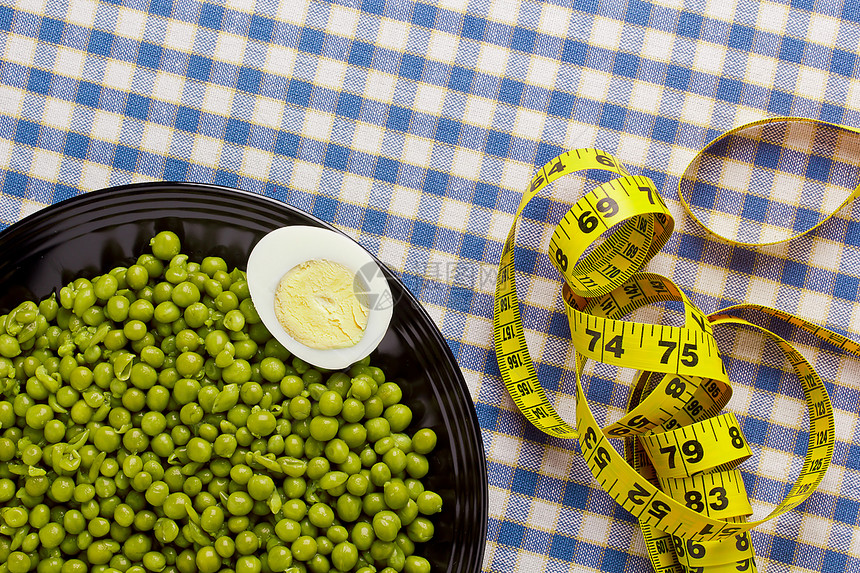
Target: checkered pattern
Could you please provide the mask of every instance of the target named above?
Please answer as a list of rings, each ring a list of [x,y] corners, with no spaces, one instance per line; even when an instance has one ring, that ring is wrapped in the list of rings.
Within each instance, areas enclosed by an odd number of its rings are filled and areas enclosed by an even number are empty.
[[[775,115],[797,115],[860,127],[860,81],[856,80],[860,3],[839,0],[563,1],[513,0],[226,0],[3,0],[0,4],[0,228],[68,197],[106,186],[148,180],[202,181],[243,188],[293,204],[345,230],[398,273],[435,319],[464,369],[483,433],[489,469],[490,517],[484,571],[649,571],[637,524],[597,487],[573,443],[544,436],[524,422],[501,386],[490,337],[496,264],[520,196],[536,167],[568,148],[595,147],[609,150],[636,172],[653,178],[676,217],[676,232],[648,269],[672,277],[705,312],[743,301],[771,305],[860,339],[860,206],[852,204],[818,230],[786,246],[754,250],[713,240],[680,211],[677,180],[694,154],[716,136],[742,123]],[[760,571],[860,571],[860,364],[799,335],[804,350],[826,379],[835,407],[837,440],[833,465],[819,490],[802,507],[752,532]],[[738,218],[766,224],[762,235],[811,223],[857,166],[856,142],[812,137],[778,130],[736,141],[734,158],[751,153],[750,142],[762,140],[748,174],[758,184],[749,189],[702,163],[696,205],[746,237]],[[757,453],[742,468],[759,517],[786,492],[799,466],[807,434],[799,391],[776,350],[750,332],[721,333],[736,391],[731,403]],[[542,380],[562,413],[573,420],[571,357],[557,276],[543,252],[553,225],[591,179],[558,181],[553,196],[533,200],[521,222],[517,260],[526,333]],[[617,418],[627,396],[630,373],[595,367],[587,389],[601,420]],[[774,143],[807,138],[815,159],[791,159],[803,146],[776,148]],[[805,176],[800,195],[787,194],[777,180]]]

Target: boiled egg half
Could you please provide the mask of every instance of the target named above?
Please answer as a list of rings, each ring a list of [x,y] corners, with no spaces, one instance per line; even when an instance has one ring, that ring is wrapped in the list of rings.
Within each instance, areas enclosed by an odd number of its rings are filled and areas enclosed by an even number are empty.
[[[345,368],[367,356],[377,347],[385,335],[392,317],[394,303],[387,279],[371,255],[352,239],[338,232],[319,227],[297,225],[277,229],[264,236],[254,247],[248,260],[247,279],[251,298],[262,321],[275,338],[294,355],[319,368],[333,370]]]

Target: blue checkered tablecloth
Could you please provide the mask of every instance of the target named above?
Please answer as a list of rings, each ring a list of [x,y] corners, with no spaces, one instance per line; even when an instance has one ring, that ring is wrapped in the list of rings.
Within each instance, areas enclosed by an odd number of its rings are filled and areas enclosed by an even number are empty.
[[[860,340],[860,205],[851,203],[813,233],[787,244],[762,248],[733,246],[706,234],[679,206],[678,180],[695,154],[719,134],[749,121],[780,115],[800,116],[860,127],[860,86],[857,50],[860,43],[860,4],[849,0],[438,0],[212,0],[0,0],[0,229],[60,200],[101,188],[133,182],[164,180],[216,183],[275,197],[330,222],[358,240],[403,279],[436,321],[463,369],[480,422],[489,472],[489,522],[483,571],[596,571],[634,573],[651,571],[636,522],[597,486],[574,443],[547,437],[528,425],[504,391],[492,347],[493,298],[498,260],[519,199],[537,167],[567,149],[596,146],[615,155],[635,173],[652,177],[676,219],[676,233],[647,269],[670,276],[707,313],[737,302],[766,303]],[[801,507],[752,531],[760,572],[860,571],[860,363],[795,332],[802,350],[822,372],[834,403],[837,438],[833,463],[819,489]],[[753,333],[739,330],[720,334],[735,392],[729,408],[737,414],[756,454],[742,468],[756,517],[763,517],[784,496],[800,468],[809,432],[801,391],[775,347]],[[520,222],[516,264],[527,337],[542,382],[563,415],[573,421],[572,351],[556,273],[544,252],[553,227],[589,181],[573,180],[532,201]],[[739,233],[736,217],[790,228],[810,222],[803,200],[817,193],[812,210],[840,204],[821,182],[855,186],[860,146],[851,140],[824,145],[837,156],[822,179],[819,159],[801,162],[802,169],[774,175],[783,145],[765,149],[749,182],[727,183],[721,167],[700,173],[705,190],[692,204]],[[600,421],[616,419],[625,405],[631,373],[593,365],[587,389]],[[804,176],[819,183],[783,199],[772,196]],[[764,217],[770,206],[789,205],[789,220]]]

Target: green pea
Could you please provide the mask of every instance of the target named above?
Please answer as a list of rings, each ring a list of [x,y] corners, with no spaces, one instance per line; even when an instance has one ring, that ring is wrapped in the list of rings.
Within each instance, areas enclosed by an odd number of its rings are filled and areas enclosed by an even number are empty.
[[[412,443],[414,451],[417,453],[426,455],[435,449],[437,441],[437,437],[434,431],[428,428],[422,428],[415,432],[412,438]]]
[[[373,531],[376,535],[377,539],[384,541],[393,541],[400,529],[400,519],[394,511],[382,510],[373,516]]]
[[[434,531],[433,523],[428,519],[424,517],[416,517],[407,527],[407,536],[413,541],[417,543],[421,543],[429,541],[433,537]]]
[[[339,428],[339,424],[335,418],[327,416],[317,416],[312,418],[310,424],[310,432],[312,437],[322,442],[323,442],[333,439],[337,434]]]
[[[186,445],[186,452],[190,461],[201,463],[207,462],[211,459],[212,451],[212,444],[201,438],[197,437],[192,437]]]
[[[95,538],[106,536],[110,530],[110,522],[106,519],[102,517],[97,517],[90,521],[87,528],[88,532]]]
[[[139,320],[128,320],[123,327],[122,331],[125,336],[129,340],[133,341],[142,339],[146,335],[148,330],[146,324]]]
[[[251,510],[253,506],[253,498],[246,492],[238,491],[231,494],[228,498],[226,506],[228,511],[233,515],[242,516],[247,515]]]
[[[412,412],[410,408],[404,404],[396,404],[387,407],[384,412],[384,416],[389,422],[390,428],[392,432],[401,432],[406,429],[412,420]]]
[[[385,483],[383,487],[383,495],[386,505],[393,510],[401,509],[407,504],[410,499],[407,487],[402,480],[393,479]]]
[[[405,558],[404,567],[403,571],[406,573],[430,573],[431,569],[431,565],[427,559],[423,557],[414,555],[410,555]]]
[[[353,422],[342,425],[339,430],[338,435],[349,448],[356,449],[362,446],[367,440],[367,431],[365,426],[361,424]]]
[[[213,446],[213,452],[218,456],[226,458],[231,457],[236,450],[238,443],[234,435],[226,434],[221,434],[216,439]]]
[[[27,410],[25,417],[27,425],[31,428],[38,429],[44,429],[46,424],[53,419],[54,413],[49,406],[42,404],[37,404]]]
[[[417,496],[416,502],[419,510],[422,514],[431,515],[441,511],[442,505],[442,498],[437,493],[427,490],[426,490]]]
[[[241,384],[250,380],[252,373],[251,365],[245,359],[235,359],[223,368],[222,375],[222,379],[227,383],[234,383]]]
[[[190,328],[198,328],[203,326],[210,317],[209,309],[203,302],[194,302],[186,307],[183,314],[183,317]]]
[[[393,448],[397,446],[395,439],[391,436],[387,436],[377,440],[373,447],[374,451],[379,455],[383,455]]]
[[[377,396],[374,395],[364,401],[365,414],[365,418],[370,419],[377,418],[383,415],[384,410],[384,406],[381,399]]]
[[[351,475],[359,473],[362,469],[362,463],[358,454],[352,451],[349,451],[345,461],[337,465],[339,470]]]
[[[391,435],[395,445],[407,454],[413,451],[412,443],[412,439],[406,434],[402,433],[395,433]]]
[[[138,290],[147,285],[150,277],[148,270],[145,266],[138,264],[133,264],[126,271],[125,278],[127,285],[130,289]]]
[[[247,487],[249,495],[254,499],[261,501],[268,500],[275,490],[275,486],[274,482],[270,476],[263,474],[254,474],[248,482]]]
[[[313,504],[308,510],[308,519],[316,526],[322,528],[327,528],[331,526],[334,520],[334,513],[328,505],[319,502]]]
[[[133,428],[124,433],[122,440],[123,446],[127,451],[135,453],[145,451],[149,445],[149,438],[140,428]]]
[[[9,556],[6,562],[6,567],[10,573],[25,573],[30,570],[31,562],[30,557],[25,553],[21,551],[14,551]]]
[[[306,470],[308,478],[313,479],[321,479],[324,475],[330,471],[330,462],[325,458],[318,456],[312,458],[308,461]]]
[[[300,377],[288,374],[281,379],[279,387],[282,393],[286,398],[296,398],[304,389],[304,382]]]
[[[419,512],[418,505],[411,497],[407,502],[405,506],[395,511],[401,520],[402,526],[407,526],[418,516]]]
[[[235,293],[240,301],[250,298],[250,294],[247,282],[243,275],[241,275],[234,279],[230,286],[230,291]]]
[[[383,455],[383,461],[390,469],[393,474],[397,474],[405,470],[407,462],[406,455],[403,451],[395,447],[390,450]]]
[[[266,381],[274,383],[280,383],[286,374],[286,367],[282,360],[276,357],[266,356],[260,363],[261,374]]]
[[[426,456],[413,452],[409,452],[406,456],[406,471],[410,477],[422,479],[429,471],[429,463]]]
[[[362,402],[370,398],[373,393],[373,389],[369,380],[365,377],[353,377],[349,392],[350,396]]]
[[[347,491],[351,494],[357,496],[362,496],[368,491],[369,481],[364,475],[357,473],[349,476],[346,482]]]
[[[369,550],[372,544],[377,539],[371,523],[365,522],[357,522],[351,530],[350,538],[353,544],[361,551],[365,551]]]
[[[73,494],[73,499],[77,502],[83,504],[89,502],[95,497],[96,491],[93,485],[85,483],[74,485]],[[54,495],[59,495],[58,493]]]
[[[155,307],[153,316],[156,321],[163,323],[171,323],[179,319],[182,311],[180,309],[172,299],[160,301],[156,307]]]
[[[285,543],[293,543],[301,534],[301,527],[299,521],[289,518],[285,518],[278,521],[275,526],[275,533],[280,540]]]
[[[219,530],[223,524],[225,519],[224,513],[220,506],[210,506],[205,508],[200,516],[200,527],[211,534]]]
[[[306,516],[307,512],[307,504],[301,499],[290,499],[285,501],[282,507],[282,513],[286,518],[294,520],[298,522]]]
[[[208,276],[213,277],[217,271],[225,272],[229,269],[223,258],[215,256],[207,256],[202,259],[200,266],[200,270]]]
[[[247,420],[246,424],[249,431],[256,436],[268,436],[275,430],[277,422],[276,418],[270,411],[260,409],[262,410],[252,411]]]
[[[172,290],[171,295],[171,299],[178,307],[185,308],[195,303],[199,302],[201,297],[199,289],[194,283],[187,281],[181,281]]]
[[[105,312],[110,319],[116,322],[122,322],[127,319],[129,312],[131,303],[127,297],[120,295],[113,295],[107,302],[105,306]]]
[[[254,532],[250,531],[242,531],[236,535],[235,542],[235,550],[241,555],[250,555],[256,552],[260,545],[260,540]]]
[[[364,424],[367,432],[367,437],[368,441],[375,442],[390,435],[391,431],[390,423],[388,419],[380,417],[377,417],[370,419]]]
[[[362,502],[360,497],[348,493],[344,493],[338,497],[335,505],[339,519],[345,522],[354,522],[360,517],[363,507]]]
[[[292,553],[288,548],[281,545],[275,545],[268,550],[267,557],[267,562],[268,566],[273,572],[278,573],[284,572],[292,565],[293,561]]]
[[[236,332],[241,330],[245,325],[245,317],[241,311],[237,309],[233,309],[226,312],[225,314],[223,323],[225,328],[230,331]]]
[[[162,571],[166,565],[166,558],[163,553],[155,551],[150,551],[145,554],[142,560],[144,566],[148,571],[158,572]]]
[[[299,420],[303,420],[309,417],[311,412],[311,402],[306,398],[300,395],[291,398],[288,407],[288,412],[293,419]]]
[[[284,480],[283,487],[284,494],[289,498],[298,498],[304,495],[307,490],[307,482],[301,477],[289,477]]]
[[[170,231],[161,231],[149,242],[154,256],[163,261],[168,261],[180,253],[181,245],[180,239],[176,234]]]
[[[228,290],[223,292],[215,297],[215,308],[222,313],[227,313],[238,308],[239,304],[239,297],[233,292]]]
[[[363,402],[351,397],[347,397],[343,402],[341,414],[347,423],[356,423],[363,419],[365,415],[365,408]]]
[[[376,462],[377,464],[378,457],[376,453],[373,448],[368,444],[360,452],[359,456],[362,466],[367,468],[372,467]]]
[[[119,550],[119,545],[116,541],[110,540],[98,540],[93,542],[87,547],[86,552],[87,559],[91,565],[103,565],[108,563],[115,551]]]
[[[0,514],[7,525],[14,528],[20,528],[28,522],[28,513],[25,507],[10,507],[0,510]]]
[[[250,294],[247,288],[247,283],[246,280],[240,294],[247,295],[239,304],[239,309],[243,314],[246,324],[252,325],[261,323],[261,319],[254,306],[250,298]]]
[[[234,356],[238,359],[242,359],[247,361],[253,359],[256,355],[259,348],[256,342],[250,339],[243,339],[241,340],[235,340],[233,343],[235,352]],[[254,368],[259,368],[259,364],[254,364]],[[254,379],[258,381],[258,378]]]
[[[219,536],[213,544],[215,551],[221,558],[229,558],[233,556],[235,552],[235,542],[230,538],[226,536]]]
[[[302,535],[295,540],[291,545],[292,556],[299,561],[309,561],[317,552],[317,544],[316,539],[308,535]]]
[[[213,546],[203,546],[197,552],[194,561],[197,569],[202,573],[214,573],[221,568],[221,559]]]
[[[385,382],[379,386],[377,394],[382,399],[384,407],[389,407],[399,403],[402,399],[402,390],[398,384],[391,382]]]
[[[186,351],[181,353],[176,359],[176,368],[180,375],[187,378],[195,378],[202,372],[204,364],[204,360],[202,356],[195,352]]]
[[[396,543],[392,552],[387,561],[389,567],[386,567],[395,571],[402,571],[405,565],[405,555],[401,548]]]
[[[259,558],[253,555],[248,555],[237,558],[235,573],[260,573],[262,567],[262,563]]]
[[[139,320],[146,323],[153,319],[154,311],[153,303],[145,299],[138,299],[130,304],[128,315],[129,318],[135,320]]]

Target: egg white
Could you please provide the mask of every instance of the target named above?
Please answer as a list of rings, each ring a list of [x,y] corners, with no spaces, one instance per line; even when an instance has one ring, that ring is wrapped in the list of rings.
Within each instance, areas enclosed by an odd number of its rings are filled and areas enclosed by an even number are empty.
[[[261,319],[272,335],[294,355],[317,367],[332,370],[345,368],[362,359],[376,349],[386,333],[393,314],[393,301],[387,280],[370,254],[357,243],[345,235],[324,228],[298,225],[276,229],[264,236],[254,247],[249,258],[247,268],[247,280],[252,301]],[[279,282],[288,271],[300,263],[318,259],[325,259],[342,265],[361,278],[369,295],[367,327],[358,343],[351,347],[335,349],[317,349],[309,347],[295,339],[282,326],[275,315],[275,295]]]

